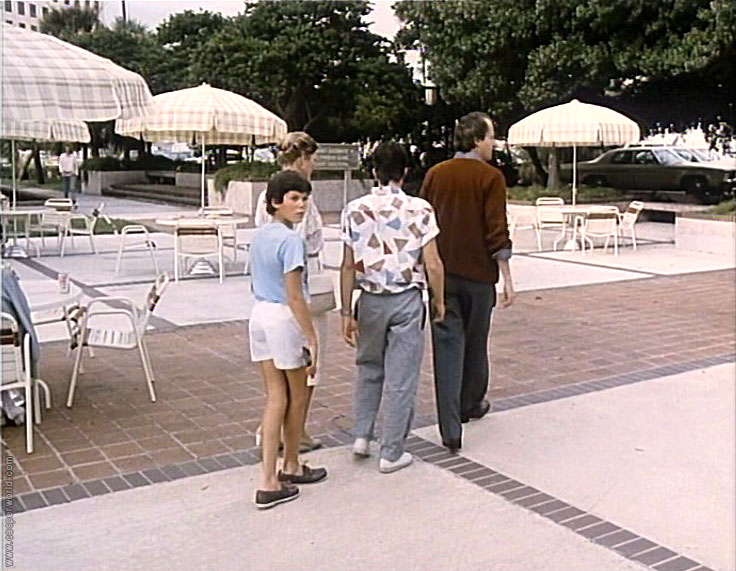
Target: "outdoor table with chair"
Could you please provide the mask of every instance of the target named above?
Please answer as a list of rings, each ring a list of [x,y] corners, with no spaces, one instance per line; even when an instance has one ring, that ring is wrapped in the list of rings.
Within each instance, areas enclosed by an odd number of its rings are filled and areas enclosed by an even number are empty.
[[[553,244],[553,249],[557,251],[557,244],[567,238],[568,232],[572,233],[565,245],[565,249],[576,250],[579,238],[582,251],[586,252],[586,243],[590,245],[591,251],[594,247],[593,238],[605,238],[604,251],[608,248],[609,241],[613,241],[614,254],[618,255],[619,238],[623,238],[628,231],[634,249],[636,249],[636,238],[634,226],[643,207],[640,201],[632,201],[622,215],[617,206],[595,205],[566,205],[561,197],[539,197],[536,202],[536,215],[534,226],[537,237],[539,251],[542,251],[542,229],[558,229],[559,233]]]
[[[184,216],[161,218],[154,220],[157,225],[173,228],[174,236],[174,277],[177,284],[180,276],[180,262],[184,261],[184,271],[186,272],[186,259],[195,259],[207,262],[211,258],[217,258],[220,283],[224,280],[224,249],[226,245],[233,249],[233,261],[237,261],[237,252],[239,245],[237,241],[237,227],[248,223],[251,219],[247,216],[233,214],[231,209],[217,208],[209,209],[205,208],[200,211],[201,216]],[[247,253],[248,243],[243,243],[246,253],[246,271],[248,264]],[[199,267],[195,265],[192,269]]]

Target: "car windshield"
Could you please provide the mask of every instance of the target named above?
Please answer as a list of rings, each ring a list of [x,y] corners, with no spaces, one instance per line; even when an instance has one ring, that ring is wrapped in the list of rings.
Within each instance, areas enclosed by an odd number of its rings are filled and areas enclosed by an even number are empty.
[[[652,151],[657,158],[660,164],[669,165],[677,164],[682,163],[684,159],[680,156],[672,151],[668,149],[653,149]]]
[[[704,153],[698,150],[690,148],[675,148],[671,150],[687,161],[696,162],[705,162],[711,159]]]

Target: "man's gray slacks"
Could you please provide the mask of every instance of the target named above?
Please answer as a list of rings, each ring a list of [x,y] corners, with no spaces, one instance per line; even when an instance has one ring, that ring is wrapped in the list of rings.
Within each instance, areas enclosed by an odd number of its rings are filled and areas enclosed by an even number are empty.
[[[381,457],[390,461],[396,461],[404,451],[404,444],[412,422],[424,345],[424,331],[425,309],[420,289],[413,289],[397,294],[379,295],[363,292],[358,302],[359,338],[357,348],[358,377],[355,388],[354,408],[355,418],[354,437],[373,439],[375,421],[383,395],[383,417]]]
[[[445,292],[446,312],[444,321],[432,324],[433,354],[437,412],[440,432],[444,445],[460,444],[462,436],[461,415],[472,413],[486,395],[489,380],[488,343],[492,311],[496,301],[495,285],[473,281],[448,273],[445,280]]]

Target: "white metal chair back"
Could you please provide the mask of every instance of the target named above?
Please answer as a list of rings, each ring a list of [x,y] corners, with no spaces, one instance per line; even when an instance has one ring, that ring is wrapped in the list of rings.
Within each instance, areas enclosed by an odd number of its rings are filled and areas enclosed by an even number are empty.
[[[233,254],[233,261],[237,262],[238,251],[237,230],[237,226],[235,223],[231,224],[225,224],[221,221],[234,216],[234,212],[232,208],[224,206],[207,206],[200,209],[200,214],[206,217],[215,218],[219,219],[218,227],[220,231],[223,244],[223,247],[227,247],[232,248]]]
[[[631,229],[637,221],[640,214],[644,207],[643,202],[639,201],[632,201],[627,207],[625,211],[621,217],[621,222],[622,228]]]
[[[536,213],[534,225],[537,237],[538,247],[539,251],[542,251],[542,230],[546,228],[559,229],[560,233],[554,241],[553,248],[556,250],[558,244],[565,236],[567,229],[566,218],[562,210],[562,206],[564,206],[564,200],[560,197],[540,197],[535,201],[536,209]]]
[[[120,235],[120,240],[115,272],[117,276],[120,272],[124,252],[131,251],[147,250],[150,254],[156,276],[159,272],[158,263],[156,257],[156,244],[150,237],[147,227],[143,225],[133,225],[125,225],[121,230]]]
[[[168,275],[164,274],[158,276],[145,298],[143,306],[137,307],[130,298],[111,296],[92,299],[80,314],[80,318],[75,318],[75,326],[72,344],[76,352],[75,361],[67,397],[67,406],[72,407],[78,377],[81,371],[81,364],[85,347],[96,347],[108,349],[128,350],[137,349],[139,354],[151,401],[156,402],[153,370],[148,350],[144,339],[150,317],[153,313],[169,283]],[[115,316],[122,316],[129,326],[124,329],[117,328],[113,329],[97,325],[99,316]]]
[[[555,225],[560,225],[565,223],[565,217],[562,211],[561,207],[564,206],[564,200],[559,197],[540,197],[536,200],[535,204],[537,208],[537,220],[539,224],[550,226]]]
[[[593,246],[592,238],[605,238],[604,251],[606,250],[610,239],[613,238],[615,255],[618,255],[618,235],[619,211],[617,207],[613,206],[591,206],[585,216],[582,229],[583,243],[583,248],[586,241],[590,243],[592,250]]]
[[[26,333],[21,339],[20,329],[16,320],[11,314],[2,311],[1,318],[0,342],[2,365],[2,383],[0,390],[3,391],[15,389],[24,391],[26,411],[25,417],[26,429],[26,448],[28,453],[33,453],[33,386],[31,376],[30,345],[30,335]]]
[[[637,250],[637,245],[635,227],[636,222],[644,207],[643,201],[632,201],[627,207],[625,212],[621,216],[619,230],[623,239],[627,231],[630,235],[633,249]]]
[[[204,220],[187,220],[176,225],[174,234],[175,250],[175,282],[178,282],[180,272],[179,263],[179,258],[189,258],[202,259],[214,256],[218,258],[220,283],[223,281],[223,246],[222,235],[215,222]]]

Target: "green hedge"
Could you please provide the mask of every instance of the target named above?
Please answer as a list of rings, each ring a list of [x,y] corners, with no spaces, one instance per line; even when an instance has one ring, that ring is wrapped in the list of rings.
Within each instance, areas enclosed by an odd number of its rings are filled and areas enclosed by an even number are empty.
[[[246,161],[242,161],[219,169],[215,174],[215,187],[218,192],[223,193],[231,180],[267,180],[273,174],[279,170],[279,166],[275,164],[257,161],[250,162]]]
[[[202,166],[196,163],[180,161],[176,161],[160,155],[142,155],[138,159],[129,161],[121,160],[115,157],[93,157],[84,162],[83,168],[89,171],[114,171],[137,170],[152,170],[167,171],[190,172],[200,172]]]
[[[572,199],[572,189],[571,185],[565,185],[556,190],[550,190],[543,186],[533,185],[531,186],[517,186],[508,188],[508,198],[512,200],[533,202],[538,198],[542,196],[560,196],[569,204]],[[627,195],[622,191],[608,187],[594,187],[583,185],[579,185],[577,195],[577,201],[582,203],[608,201],[627,200]]]

